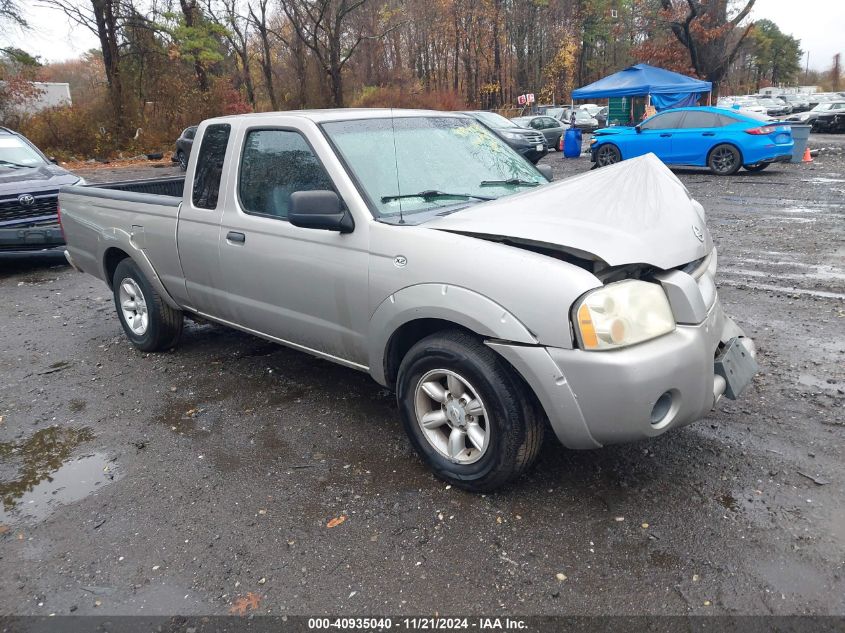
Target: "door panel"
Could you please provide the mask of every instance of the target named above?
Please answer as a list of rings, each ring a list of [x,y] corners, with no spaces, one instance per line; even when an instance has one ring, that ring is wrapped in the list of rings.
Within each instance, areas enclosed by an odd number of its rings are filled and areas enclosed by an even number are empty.
[[[674,159],[674,152],[673,148],[674,136],[681,123],[684,112],[668,111],[653,116],[640,125],[640,131],[630,143],[631,151],[626,155],[623,151],[623,157],[628,158],[652,152],[659,158],[665,162],[672,163]]]
[[[361,320],[367,318],[368,257],[363,230],[349,234],[295,227],[286,220],[291,192],[336,188],[303,135],[293,129],[247,129],[243,135],[240,171],[227,202],[220,230],[220,271],[227,298],[222,318],[270,336],[355,363],[365,364],[367,359]]]
[[[706,159],[709,148],[713,146],[718,135],[721,125],[716,114],[707,110],[695,111],[690,110],[686,112],[680,128],[673,130],[672,154],[674,163],[702,166],[706,164]]]

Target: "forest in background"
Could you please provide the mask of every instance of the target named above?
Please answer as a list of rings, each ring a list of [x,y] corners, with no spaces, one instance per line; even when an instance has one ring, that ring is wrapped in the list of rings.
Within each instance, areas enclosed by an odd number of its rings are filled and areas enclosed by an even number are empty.
[[[38,0],[56,11],[56,20],[67,19],[97,36],[101,46],[72,61],[44,64],[38,52],[5,46],[0,34],[0,123],[19,129],[42,148],[61,157],[101,157],[169,149],[181,129],[211,116],[258,111],[355,106],[417,107],[452,110],[468,108],[491,109],[514,115],[517,95],[533,91],[539,103],[566,103],[572,90],[639,61],[713,81],[715,93],[746,94],[770,85],[839,84],[839,66],[826,75],[803,72],[800,42],[766,19],[751,21],[752,0]],[[33,115],[21,114],[20,104],[32,96],[32,81],[69,82],[73,107],[55,107]],[[17,0],[0,0],[0,29],[29,29]]]

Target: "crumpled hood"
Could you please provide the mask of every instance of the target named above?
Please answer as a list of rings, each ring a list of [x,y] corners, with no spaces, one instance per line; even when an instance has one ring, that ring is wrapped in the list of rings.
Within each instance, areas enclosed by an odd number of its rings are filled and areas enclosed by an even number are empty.
[[[36,167],[12,169],[0,166],[0,197],[30,193],[36,193],[47,190],[56,190],[61,186],[73,184],[78,181],[79,177],[55,165],[42,164]]]
[[[712,250],[712,241],[706,227],[703,207],[691,198],[681,181],[652,153],[575,177],[481,204],[426,223],[428,228],[484,237],[512,239],[541,245],[562,247],[575,253],[592,255],[612,266],[641,263],[667,269],[680,266],[705,256]]]

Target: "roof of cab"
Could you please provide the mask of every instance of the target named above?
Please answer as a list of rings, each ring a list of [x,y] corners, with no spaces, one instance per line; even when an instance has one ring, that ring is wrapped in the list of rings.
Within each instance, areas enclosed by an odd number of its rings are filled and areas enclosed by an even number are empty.
[[[281,111],[232,115],[210,119],[216,122],[238,120],[260,120],[276,118],[280,116],[305,118],[316,123],[334,121],[343,121],[355,119],[366,119],[400,117],[440,116],[459,117],[467,117],[464,113],[431,110],[374,108],[336,108],[334,109],[324,109]]]

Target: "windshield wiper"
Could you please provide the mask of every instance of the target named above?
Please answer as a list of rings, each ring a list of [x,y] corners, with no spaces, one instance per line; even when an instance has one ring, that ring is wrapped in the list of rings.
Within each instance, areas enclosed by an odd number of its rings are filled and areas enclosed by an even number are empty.
[[[437,190],[427,190],[414,194],[391,195],[381,197],[381,202],[388,202],[394,200],[412,198],[421,198],[427,201],[436,198],[472,198],[482,200],[494,200],[495,197],[484,196],[465,193],[449,193]]]
[[[16,168],[25,168],[30,167],[29,165],[21,164],[13,162],[0,159],[0,165],[9,166]]]
[[[522,186],[527,186],[532,187],[542,184],[534,181],[528,181],[517,178],[513,178],[505,180],[487,180],[480,183],[481,187],[488,186],[507,185]]]

